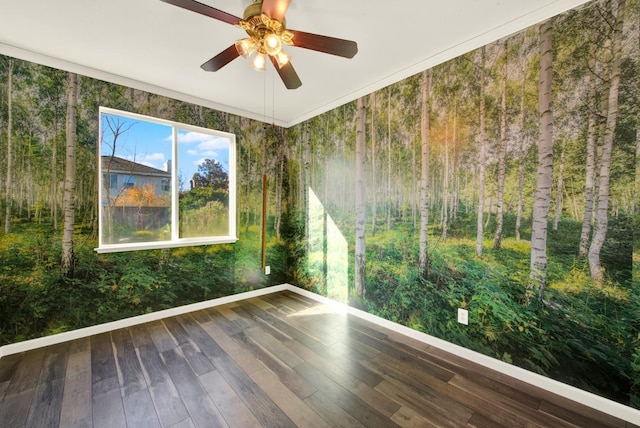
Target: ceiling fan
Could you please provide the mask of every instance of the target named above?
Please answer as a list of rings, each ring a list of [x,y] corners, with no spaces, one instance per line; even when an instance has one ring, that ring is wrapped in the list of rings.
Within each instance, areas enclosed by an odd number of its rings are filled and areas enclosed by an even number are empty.
[[[246,31],[248,37],[237,41],[226,49],[203,64],[201,68],[207,71],[217,71],[239,56],[251,60],[251,66],[258,71],[264,71],[267,59],[271,61],[286,87],[290,89],[296,89],[302,84],[290,61],[290,57],[283,49],[283,45],[294,46],[331,54],[346,58],[353,58],[358,50],[356,42],[332,37],[314,34],[286,28],[285,14],[291,0],[255,0],[246,8],[242,19],[194,0],[160,0],[168,3],[204,15],[238,27]]]

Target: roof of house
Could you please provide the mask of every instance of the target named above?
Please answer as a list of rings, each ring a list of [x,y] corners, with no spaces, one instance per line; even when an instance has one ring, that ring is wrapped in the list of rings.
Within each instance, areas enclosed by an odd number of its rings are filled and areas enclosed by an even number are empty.
[[[102,170],[104,172],[109,171],[112,173],[118,172],[133,175],[149,175],[170,177],[171,173],[166,171],[154,168],[118,157],[113,156],[101,156]]]

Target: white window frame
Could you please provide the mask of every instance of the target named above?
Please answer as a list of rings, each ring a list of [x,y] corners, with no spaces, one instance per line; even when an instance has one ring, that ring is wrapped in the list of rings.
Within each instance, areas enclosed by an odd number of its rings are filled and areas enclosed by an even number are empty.
[[[99,126],[97,152],[98,175],[99,235],[98,248],[94,248],[97,253],[105,253],[193,246],[232,243],[237,242],[236,229],[236,138],[235,134],[186,124],[100,106],[99,111]],[[121,116],[127,118],[170,126],[172,131],[171,194],[171,239],[163,241],[111,244],[103,244],[103,206],[102,202],[104,189],[101,155],[102,141],[102,113]],[[228,174],[229,188],[229,230],[229,235],[214,236],[191,238],[179,238],[179,231],[179,179],[178,175],[180,162],[178,156],[178,131],[187,131],[201,133],[225,138],[229,140],[229,170]]]

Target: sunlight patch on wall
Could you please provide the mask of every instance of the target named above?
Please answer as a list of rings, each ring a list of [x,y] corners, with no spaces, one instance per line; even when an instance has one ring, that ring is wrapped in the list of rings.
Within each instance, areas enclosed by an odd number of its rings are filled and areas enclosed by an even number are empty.
[[[324,282],[323,284],[318,284],[319,292],[334,300],[346,302],[348,298],[348,245],[346,240],[335,223],[327,212],[322,203],[310,187],[309,189],[308,214],[307,220],[309,237],[308,242],[309,247],[307,267],[310,276]]]

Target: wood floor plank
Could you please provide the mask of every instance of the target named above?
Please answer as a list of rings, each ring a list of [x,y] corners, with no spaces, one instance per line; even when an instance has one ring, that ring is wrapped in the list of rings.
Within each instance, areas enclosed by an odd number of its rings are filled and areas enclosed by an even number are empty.
[[[169,320],[165,320],[165,324],[171,333],[177,340],[180,348],[187,361],[197,375],[201,375],[209,372],[215,370],[215,368],[205,355],[199,348],[190,333],[188,333],[182,325],[183,322],[188,324],[189,317],[180,317],[172,320],[174,322],[166,322]]]
[[[5,396],[0,404],[0,420],[5,427],[18,428],[24,427],[26,422],[33,399],[35,395],[36,388],[34,386],[33,388],[25,390]]]
[[[147,324],[141,324],[130,327],[129,328],[134,346],[135,348],[139,348],[147,346],[154,346],[154,343],[147,329],[148,322]]]
[[[295,367],[295,370],[304,378],[326,396],[330,397],[335,400],[338,406],[354,417],[365,426],[382,426],[389,427],[398,426],[396,424],[377,410],[371,407],[360,398],[326,376],[326,375],[309,364],[305,362]]]
[[[91,363],[92,383],[94,384],[103,380],[111,378],[117,378],[117,372],[111,340],[110,333],[104,333],[91,337]]]
[[[385,380],[375,387],[375,390],[386,396],[391,400],[398,403],[427,420],[431,424],[442,427],[449,427],[453,428],[463,426],[469,419],[473,413],[472,410],[456,403],[452,403],[444,406],[440,403],[432,392],[424,389],[420,391],[416,391],[408,385],[389,380]]]
[[[10,397],[28,390],[34,391],[37,386],[46,351],[45,349],[41,348],[25,353],[23,357],[20,360],[11,377],[11,382],[5,394],[5,397]]]
[[[291,337],[313,351],[318,353],[322,353],[326,354],[328,349],[327,346],[315,338],[300,330],[286,321],[277,317],[272,314],[261,309],[247,301],[245,305],[247,309],[261,318],[266,322],[271,324]]]
[[[330,426],[318,414],[305,404],[299,396],[293,392],[286,386],[272,373],[266,369],[262,369],[250,375],[252,379],[262,390],[266,392],[297,426],[304,427],[328,428]]]
[[[124,397],[142,390],[147,387],[143,372],[141,367],[128,329],[121,329],[112,332],[113,347],[115,354],[115,362],[120,386]]]
[[[219,411],[213,403],[204,389],[199,382],[197,376],[177,349],[170,349],[160,354],[162,359],[181,398],[189,414],[192,421],[196,427],[202,427],[217,426],[224,427],[228,426]]]
[[[149,391],[161,423],[166,427],[176,424],[188,418],[189,414],[172,380],[166,367],[162,361],[160,356],[154,344],[152,342],[138,348],[137,351],[146,381],[149,386]]]
[[[285,343],[294,339],[289,336],[284,332],[278,329],[274,326],[247,310],[242,306],[235,306],[234,311],[237,315],[242,317],[247,320],[250,320],[253,326],[261,329],[267,332],[273,337],[278,340]]]
[[[356,329],[351,330],[350,340],[362,343],[380,351],[375,358],[380,359],[384,359],[387,361],[400,361],[405,364],[417,367],[446,382],[452,378],[455,373],[436,365],[432,364],[420,357],[403,349],[394,346],[385,339],[377,339],[363,333]]]
[[[66,373],[67,366],[69,343],[65,342],[60,344],[50,346],[46,348],[46,352],[39,378],[38,384],[41,384],[64,378]]]
[[[78,352],[69,353],[67,361],[66,373],[66,377],[72,376],[76,376],[82,373],[87,372],[91,373],[91,355],[90,346],[81,350],[76,351]]]
[[[399,409],[400,405],[381,394],[355,376],[359,370],[343,370],[341,366],[337,364],[335,358],[327,359],[320,356],[296,342],[291,342],[288,346],[310,364],[329,378],[349,391],[380,412],[387,417],[391,416]],[[375,374],[379,382],[383,379],[379,375]],[[358,366],[364,370],[363,366]]]
[[[128,427],[145,428],[160,428],[161,425],[157,415],[150,395],[148,389],[143,389],[126,395],[123,399],[125,416]]]
[[[2,400],[10,383],[9,379],[8,381],[0,382],[0,403]]]
[[[213,357],[220,354],[227,354],[240,367],[247,373],[251,373],[264,368],[264,364],[257,359],[251,352],[247,352],[245,348],[243,348],[232,338],[227,335],[215,322],[210,320],[200,325],[202,329],[209,337],[201,339],[205,341],[212,341],[219,351],[207,353],[208,358],[213,361]]]
[[[350,428],[365,428],[365,426],[353,416],[339,406],[337,404],[333,399],[328,397],[320,391],[318,391],[305,399],[304,403],[310,407],[325,420],[331,427]]]
[[[215,370],[207,373],[199,377],[200,382],[217,408],[220,412],[227,423],[231,427],[244,427],[249,428],[253,427],[257,428],[262,426],[251,411],[221,375],[219,371]]]
[[[536,424],[541,426],[550,425],[569,428],[571,424],[533,409],[528,408],[512,398],[493,391],[475,383],[471,380],[457,375],[447,383],[454,386],[461,391],[455,395],[462,397],[468,397],[470,403],[476,402],[479,408],[476,412],[481,413],[490,418],[496,417],[496,422],[502,423],[499,418],[502,415],[506,416],[508,421],[516,420],[522,423]]]
[[[161,353],[173,349],[175,349],[178,345],[173,337],[166,328],[164,324],[160,321],[156,321],[146,325],[147,330],[159,353]]]
[[[24,354],[20,353],[6,356],[0,358],[0,383],[2,383],[10,381],[18,365],[22,359]]]
[[[92,417],[94,427],[126,427],[126,423],[114,352],[110,333],[105,333],[91,337],[91,368],[92,390]]]
[[[91,374],[90,370],[80,370],[73,372],[68,369],[65,381],[61,407],[60,424],[61,427],[77,428],[90,428],[93,424],[91,406],[92,405],[91,398]],[[89,352],[78,352],[72,355],[81,355]],[[81,365],[74,365],[71,367],[81,367]],[[68,361],[71,362],[71,355]]]
[[[58,379],[52,380],[39,384],[32,402],[26,424],[28,427],[51,428],[59,427],[64,387],[65,382],[63,377]]]
[[[195,426],[191,420],[192,419],[188,418],[173,425],[169,426],[169,428],[195,428]]]
[[[73,340],[69,344],[69,349],[68,351],[70,355],[77,353],[90,351],[90,344],[91,340],[89,336]]]
[[[269,351],[242,334],[235,336],[236,341],[241,342],[247,350],[253,354],[257,360],[258,360],[272,371],[288,389],[301,399],[305,398],[317,390],[303,379],[289,366],[271,354]]]
[[[229,385],[233,388],[251,410],[258,420],[265,426],[293,426],[292,422],[289,418],[273,401],[265,392],[256,385],[246,372],[241,369],[232,358],[225,353],[221,353],[211,357],[213,362]]]
[[[94,428],[127,428],[126,421],[121,393],[119,388],[112,388],[105,392],[94,396],[93,397],[92,407],[93,411],[92,417]]]
[[[280,342],[261,329],[253,327],[254,328],[248,328],[242,331],[242,334],[246,336],[276,357],[280,361],[290,367],[294,367],[303,362],[303,360],[289,349],[286,345]]]
[[[503,425],[498,424],[494,421],[479,413],[475,413],[467,423],[467,426],[477,428],[510,428]]]
[[[42,427],[54,427],[58,426],[60,418],[64,387],[64,382],[67,366],[69,343],[64,341],[63,343],[54,345],[47,347],[35,394],[30,409],[26,424],[27,426]]]
[[[391,416],[391,420],[392,420],[399,425],[406,428],[429,428],[427,427],[439,428],[443,426],[431,421],[414,411],[406,407],[402,406]]]
[[[442,415],[451,415],[450,419],[464,425],[473,412],[472,408],[460,403],[455,399],[451,399],[447,396],[438,395],[437,389],[454,389],[445,382],[419,370],[409,364],[405,365],[400,361],[394,361],[390,364],[380,358],[362,362],[365,366],[378,373],[386,379],[374,388],[426,417]]]
[[[552,396],[542,401],[540,411],[568,421],[578,426],[586,426],[596,421],[600,427],[623,428],[626,426],[625,421],[618,418],[595,411],[585,406],[557,396]]]

